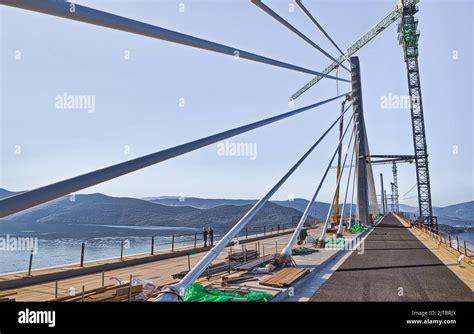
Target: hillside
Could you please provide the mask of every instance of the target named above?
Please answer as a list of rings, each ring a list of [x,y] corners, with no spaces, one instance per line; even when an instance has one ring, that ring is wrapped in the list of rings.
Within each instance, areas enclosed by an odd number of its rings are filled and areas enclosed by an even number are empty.
[[[202,209],[213,208],[220,206],[241,206],[254,204],[257,200],[227,199],[207,199],[191,197],[180,200],[178,197],[165,196],[161,197],[142,198],[154,203],[171,206],[189,206]],[[303,212],[308,202],[306,199],[297,198],[291,201],[290,200],[282,201],[270,201],[273,203],[285,207],[294,209]],[[311,209],[310,215],[318,219],[323,220],[326,218],[329,207],[329,203],[317,202],[317,200]],[[350,205],[346,205],[345,213],[349,214]],[[340,205],[340,210],[342,210],[342,205]]]
[[[232,226],[251,208],[250,204],[241,206],[231,205],[223,205],[206,209],[200,209],[189,206],[168,206],[132,198],[120,198],[112,197],[101,194],[92,194],[88,195],[76,195],[73,202],[68,196],[59,199],[2,219],[0,219],[0,230],[30,229],[40,231],[75,231],[85,234],[89,228],[97,232],[98,227],[117,226],[136,226],[143,227],[148,226],[198,228],[205,226],[211,226],[217,230],[227,230]],[[292,221],[292,217],[302,214],[297,210],[272,203],[267,203],[253,219],[248,227],[288,223]]]
[[[205,225],[210,226],[217,230],[227,230],[252,207],[256,200],[187,198],[181,202],[178,197],[157,197],[142,199],[112,197],[98,194],[76,195],[75,200],[71,202],[70,197],[64,197],[5,218],[0,219],[0,231],[4,232],[27,231],[35,231],[39,233],[55,233],[59,232],[67,234],[111,231],[109,226],[159,227],[176,228],[201,228]],[[275,201],[267,203],[251,222],[249,227],[277,224],[290,223],[293,216],[300,216],[309,201],[299,198],[291,201]],[[433,209],[438,218],[439,223],[451,226],[474,226],[474,201]],[[322,220],[326,219],[329,203],[315,202],[309,216]],[[17,194],[0,188],[0,199]],[[401,204],[401,211],[416,212],[416,208]],[[349,212],[349,204],[344,211]]]

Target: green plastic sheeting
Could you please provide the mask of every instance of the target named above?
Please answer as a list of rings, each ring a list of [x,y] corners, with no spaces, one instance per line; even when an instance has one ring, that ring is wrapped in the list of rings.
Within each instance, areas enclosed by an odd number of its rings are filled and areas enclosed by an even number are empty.
[[[351,231],[352,233],[356,233],[361,232],[365,229],[361,226],[362,225],[356,224],[352,226]]]
[[[315,252],[318,252],[318,250],[310,249],[305,247],[302,247],[298,248],[292,249],[292,253],[290,254],[293,256],[304,255],[311,254]]]
[[[244,298],[249,301],[258,302],[265,302],[269,301],[272,297],[272,295],[262,292],[250,292],[244,295],[240,295],[235,293],[230,293],[224,292],[217,290],[213,290],[207,289],[198,283],[194,283],[188,287],[185,294],[183,298],[185,302],[225,302],[229,301],[234,298]]]
[[[346,240],[344,239],[337,239],[329,238],[325,238],[324,240],[326,244],[337,244],[335,245],[345,244],[346,242]]]

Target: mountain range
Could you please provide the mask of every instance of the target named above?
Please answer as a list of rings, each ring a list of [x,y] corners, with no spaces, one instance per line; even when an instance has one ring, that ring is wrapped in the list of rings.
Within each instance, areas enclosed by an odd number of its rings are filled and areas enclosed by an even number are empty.
[[[113,197],[102,194],[96,193],[92,194],[76,195],[72,197],[66,196],[44,204],[7,217],[0,220],[0,232],[30,231],[67,234],[78,233],[109,234],[112,230],[118,233],[116,227],[134,227],[201,228],[205,226],[211,226],[218,231],[227,230],[232,226],[255,204],[257,200],[233,199],[223,199],[183,198],[171,196],[141,198]],[[249,224],[249,229],[271,225],[289,223],[296,217],[300,216],[309,201],[305,199],[298,198],[293,200],[268,202]],[[434,214],[438,216],[439,223],[454,226],[474,226],[474,201],[443,207],[433,207]],[[310,217],[324,221],[327,215],[329,203],[315,202],[310,213]],[[0,199],[19,194],[0,188]],[[417,208],[401,204],[400,211],[417,213]],[[345,214],[349,213],[350,205],[345,205]]]
[[[216,206],[208,206],[204,209],[186,205],[165,205],[142,199],[118,197],[112,197],[97,193],[84,195],[66,196],[33,208],[28,209],[16,214],[0,219],[0,232],[32,231],[68,235],[72,233],[84,234],[120,234],[118,229],[111,227],[142,227],[195,228],[200,229],[204,226],[211,226],[217,231],[227,230],[232,226],[251,208],[252,204],[233,205],[224,203]],[[266,226],[291,223],[294,216],[301,216],[301,212],[295,209],[268,202],[264,206],[248,225],[249,230]],[[13,194],[3,189],[0,192],[0,200]],[[139,229],[134,232],[140,233]]]

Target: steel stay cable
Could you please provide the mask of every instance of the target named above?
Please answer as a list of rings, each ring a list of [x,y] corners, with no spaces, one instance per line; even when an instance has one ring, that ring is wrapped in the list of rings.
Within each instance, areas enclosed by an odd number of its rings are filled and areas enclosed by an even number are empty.
[[[165,289],[170,289],[184,295],[186,288],[190,286],[202,273],[219,254],[240,232],[259,211],[271,197],[286,181],[293,173],[304,161],[334,127],[344,115],[347,110],[342,113],[309,149],[277,183],[255,204],[252,207],[229,231],[202,259],[198,262],[192,270],[188,272],[184,278],[178,283],[165,287]],[[164,298],[159,301],[171,301],[171,300]]]
[[[344,172],[346,160],[347,160],[349,150],[348,150],[345,155],[344,160],[342,166],[341,172],[337,180],[336,185],[336,189],[330,206],[328,212],[324,226],[321,234],[320,239],[321,240],[323,239],[327,229],[331,212],[332,208],[335,203],[335,200],[337,192],[337,188],[338,188]],[[353,136],[356,131],[354,127],[353,129],[349,141],[348,147],[350,147],[352,142]]]
[[[334,160],[337,154],[339,147],[341,144],[352,121],[352,117],[351,120],[347,125],[342,137],[339,141],[335,151],[332,156],[320,182],[310,201],[308,202],[295,230],[286,247],[282,250],[281,255],[287,256],[291,255],[291,250],[307,218],[323,184]],[[352,102],[346,109],[344,113],[352,106]]]
[[[0,200],[0,218],[35,206],[52,200],[71,193],[118,177],[184,154],[237,135],[272,123],[298,114],[322,105],[337,99],[348,94],[344,94],[304,107],[285,113],[267,118],[259,121],[235,128],[216,134],[170,148],[143,156],[81,175],[64,180]]]

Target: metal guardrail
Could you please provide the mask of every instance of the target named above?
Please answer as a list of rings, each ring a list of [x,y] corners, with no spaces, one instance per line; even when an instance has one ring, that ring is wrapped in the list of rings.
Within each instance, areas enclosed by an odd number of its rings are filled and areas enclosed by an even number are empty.
[[[409,222],[413,226],[417,228],[422,231],[430,237],[436,240],[440,243],[445,245],[451,249],[456,251],[468,258],[471,259],[474,257],[474,243],[470,242],[470,241],[453,234],[440,231],[432,228],[427,225],[411,220],[405,213],[400,213],[400,216]]]
[[[204,246],[204,241],[203,232],[198,233],[173,234],[166,236],[171,241],[155,242],[156,235],[146,238],[150,238],[150,255],[154,255],[159,252],[168,251],[174,252],[181,247],[191,246],[194,249]],[[288,223],[284,224],[278,224],[259,226],[244,229],[238,236],[241,240],[243,240],[254,238],[259,236],[276,235],[287,231],[296,227],[298,223]],[[126,249],[125,244],[125,239],[121,239],[119,247],[119,257],[122,262],[127,257],[136,256],[146,254],[145,252],[128,254],[124,254]],[[81,243],[80,252],[80,259],[79,266],[83,268],[86,261],[86,243]],[[33,253],[29,254],[28,271],[29,277],[31,274],[33,259]],[[220,238],[226,233],[219,233],[214,235],[213,244],[220,240]],[[206,246],[210,246],[210,238],[208,237]],[[96,259],[92,261],[100,261],[106,259]],[[61,266],[75,264],[73,263],[68,263]],[[315,224],[304,225],[306,226],[314,226]]]

